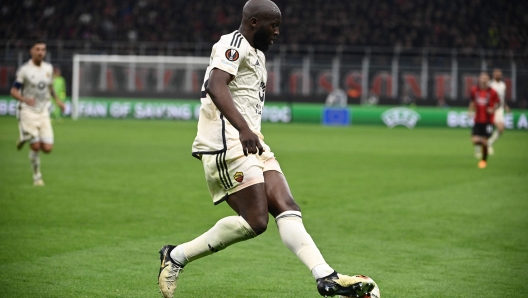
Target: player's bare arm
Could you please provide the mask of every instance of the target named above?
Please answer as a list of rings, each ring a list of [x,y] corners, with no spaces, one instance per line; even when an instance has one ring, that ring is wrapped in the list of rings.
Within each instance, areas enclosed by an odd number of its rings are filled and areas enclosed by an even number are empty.
[[[470,118],[473,113],[474,113],[475,109],[475,105],[474,101],[471,100],[469,104],[468,111],[468,115]]]
[[[37,101],[33,98],[29,98],[22,96],[19,89],[15,87],[12,87],[10,93],[11,96],[19,101],[23,103],[25,103],[30,106],[34,106],[36,102]]]
[[[491,115],[492,114],[498,109],[498,108],[497,104],[496,106],[488,107],[486,109],[487,113]]]
[[[475,103],[472,101],[470,101],[468,109],[468,112],[472,113],[473,111],[474,113],[475,107]]]
[[[60,108],[63,113],[65,109],[65,106],[63,102],[59,99],[53,87],[53,85],[49,85],[49,89],[50,95],[54,98],[55,102]]]
[[[239,131],[240,139],[243,149],[245,155],[259,153],[260,156],[264,150],[257,135],[253,132],[252,132],[247,123],[234,104],[228,85],[234,77],[232,75],[219,69],[213,69],[210,74],[210,78],[206,87],[206,91],[210,96],[215,105],[231,124]]]
[[[488,114],[490,114],[490,115],[494,113],[498,108],[499,107],[488,107],[487,110]]]

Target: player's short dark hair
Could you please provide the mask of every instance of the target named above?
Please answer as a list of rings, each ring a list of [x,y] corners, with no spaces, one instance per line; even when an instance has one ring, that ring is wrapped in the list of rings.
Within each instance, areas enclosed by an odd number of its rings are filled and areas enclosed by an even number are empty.
[[[38,44],[45,44],[47,43],[43,40],[41,39],[37,39],[39,40],[35,40],[32,44],[31,47],[33,47]]]

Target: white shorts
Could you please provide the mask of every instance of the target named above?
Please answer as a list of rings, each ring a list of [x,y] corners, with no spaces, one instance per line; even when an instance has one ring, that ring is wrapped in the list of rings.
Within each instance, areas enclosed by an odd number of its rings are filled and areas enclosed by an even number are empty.
[[[494,123],[504,123],[504,109],[505,108],[501,107],[497,109],[494,114]]]
[[[46,109],[42,112],[35,112],[28,109],[23,108],[19,110],[18,117],[19,128],[20,136],[20,140],[28,141],[31,143],[41,142],[49,144],[53,144],[54,140],[54,136],[51,124],[49,113]]]
[[[206,154],[202,155],[202,160],[206,179],[211,196],[215,205],[220,203],[227,199],[228,196],[247,187],[260,183],[264,183],[264,171],[274,170],[282,173],[280,166],[269,147],[261,140],[261,144],[265,150],[260,156],[257,154],[251,154],[246,157],[243,153],[241,143],[223,152],[216,154]]]

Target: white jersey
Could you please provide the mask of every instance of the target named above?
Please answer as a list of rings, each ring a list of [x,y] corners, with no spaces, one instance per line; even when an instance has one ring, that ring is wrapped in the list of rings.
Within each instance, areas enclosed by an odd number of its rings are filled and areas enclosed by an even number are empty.
[[[506,90],[506,84],[502,81],[491,80],[490,84],[489,82],[490,87],[496,91],[498,95],[500,102],[500,107],[502,108],[504,107]]]
[[[40,66],[35,65],[32,60],[30,60],[21,66],[16,75],[15,84],[19,84],[22,96],[28,98],[33,98],[37,101],[34,106],[30,106],[23,102],[19,102],[20,107],[23,109],[28,109],[38,113],[49,110],[50,104],[50,98],[49,87],[52,83],[52,74],[53,68],[51,64],[42,61]]]
[[[234,78],[228,85],[236,108],[242,115],[251,130],[262,139],[264,138],[261,133],[261,120],[264,102],[267,79],[267,73],[265,65],[265,57],[264,53],[252,47],[240,32],[236,31],[230,34],[223,35],[217,43],[213,46],[209,65],[206,70],[202,92],[201,104],[198,125],[198,131],[192,147],[193,156],[200,158],[202,154],[215,154],[236,146],[239,142],[239,133],[219,111],[205,90],[208,83],[210,71],[216,68],[231,74]]]
[[[326,99],[326,105],[329,106],[339,106],[343,107],[347,105],[347,95],[344,90],[340,89],[341,88],[337,88],[330,92]]]

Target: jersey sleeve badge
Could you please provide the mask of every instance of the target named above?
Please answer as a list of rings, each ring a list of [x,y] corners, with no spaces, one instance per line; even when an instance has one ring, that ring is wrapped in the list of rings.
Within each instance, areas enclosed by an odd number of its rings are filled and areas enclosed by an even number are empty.
[[[238,60],[239,58],[239,54],[237,50],[233,49],[229,49],[225,52],[225,56],[229,61],[233,62]]]

